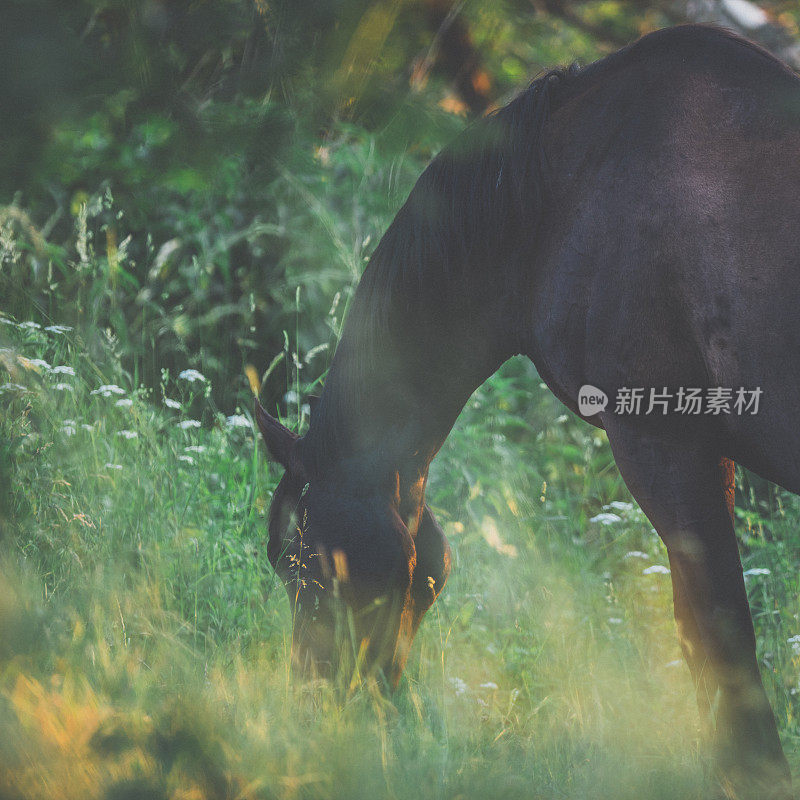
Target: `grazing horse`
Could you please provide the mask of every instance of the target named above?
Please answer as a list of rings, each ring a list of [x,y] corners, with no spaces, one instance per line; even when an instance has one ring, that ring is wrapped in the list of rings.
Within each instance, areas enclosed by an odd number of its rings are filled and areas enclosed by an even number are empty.
[[[571,410],[606,431],[619,471],[668,549],[678,633],[706,718],[715,699],[717,767],[737,797],[790,797],[789,770],[757,665],[755,639],[732,520],[734,461],[793,492],[800,492],[800,433],[793,433],[800,375],[800,78],[760,47],[712,26],[684,26],[656,32],[587,67],[550,71],[506,106],[470,127],[429,164],[373,253],[357,290],[320,400],[305,437],[295,435],[257,405],[256,416],[270,456],[286,469],[272,501],[268,555],[293,600],[295,656],[323,667],[334,659],[335,595],[352,613],[351,629],[362,656],[396,685],[421,618],[445,585],[451,563],[448,544],[424,499],[429,466],[471,393],[510,356],[526,354],[555,395]],[[634,386],[674,401],[625,407]],[[700,414],[680,405],[692,392],[709,402]],[[750,392],[747,408],[735,401],[742,388]],[[579,397],[586,385],[593,387],[588,408]]]

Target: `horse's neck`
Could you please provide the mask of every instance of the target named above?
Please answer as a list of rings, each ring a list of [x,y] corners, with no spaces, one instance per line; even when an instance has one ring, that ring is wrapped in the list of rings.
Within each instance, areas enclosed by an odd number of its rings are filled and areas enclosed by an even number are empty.
[[[498,332],[497,316],[469,299],[451,304],[447,307],[421,304],[414,314],[396,315],[394,329],[379,336],[367,324],[348,325],[328,375],[325,388],[307,438],[318,462],[328,469],[357,470],[361,482],[399,483],[401,504],[413,505],[422,499],[428,467],[472,392],[514,352]]]
[[[473,390],[515,352],[524,271],[518,270],[512,256],[522,248],[520,237],[531,236],[527,220],[537,205],[535,196],[524,202],[519,197],[535,169],[529,162],[528,145],[518,148],[513,119],[498,116],[476,128],[458,149],[440,154],[427,168],[372,255],[353,300],[341,341],[304,447],[315,468],[338,469],[344,461],[364,470],[363,480],[386,480],[385,473],[400,474],[401,486],[419,472],[423,480],[427,468]],[[503,166],[522,159],[523,168],[511,175]]]

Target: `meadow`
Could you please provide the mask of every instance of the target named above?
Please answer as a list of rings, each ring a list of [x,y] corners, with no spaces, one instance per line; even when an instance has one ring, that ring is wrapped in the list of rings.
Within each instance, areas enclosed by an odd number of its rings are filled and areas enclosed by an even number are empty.
[[[715,791],[691,682],[676,639],[667,552],[621,481],[604,434],[572,415],[549,393],[529,361],[513,359],[473,394],[431,468],[427,499],[453,546],[453,573],[424,620],[398,691],[388,696],[356,672],[330,684],[293,675],[290,654],[292,606],[266,558],[267,513],[281,470],[268,463],[252,417],[254,385],[269,411],[300,433],[308,427],[308,397],[323,385],[353,289],[370,254],[428,160],[469,123],[552,65],[591,61],[650,30],[686,20],[697,3],[657,0],[402,2],[395,0],[160,2],[11,0],[0,27],[0,297],[0,800],[411,800],[705,800]],[[796,777],[800,770],[800,500],[740,469],[737,473],[737,531],[755,621],[761,670]],[[800,38],[800,10],[792,0],[763,0],[788,40]]]
[[[708,751],[703,747],[691,683],[675,636],[666,554],[653,529],[626,492],[603,434],[563,410],[527,362],[512,359],[472,397],[432,468],[428,500],[447,531],[454,551],[454,574],[423,625],[399,692],[388,697],[356,675],[337,687],[294,677],[289,657],[291,605],[265,559],[266,514],[279,471],[267,464],[246,402],[226,415],[215,404],[211,379],[195,369],[162,372],[158,386],[146,388],[123,366],[116,337],[107,330],[89,346],[79,330],[54,318],[38,321],[0,315],[0,522],[2,529],[0,612],[0,796],[11,798],[608,798],[698,798],[708,796]],[[740,471],[737,479],[738,529],[759,641],[760,663],[789,754],[800,743],[798,576],[800,502]],[[302,367],[309,359],[286,334],[285,349],[270,361],[284,372],[286,423],[302,431],[308,418]],[[92,248],[80,243],[92,274],[108,267]],[[75,237],[85,236],[85,221],[76,215]],[[5,236],[6,257],[21,243]],[[246,388],[245,374],[230,377]]]

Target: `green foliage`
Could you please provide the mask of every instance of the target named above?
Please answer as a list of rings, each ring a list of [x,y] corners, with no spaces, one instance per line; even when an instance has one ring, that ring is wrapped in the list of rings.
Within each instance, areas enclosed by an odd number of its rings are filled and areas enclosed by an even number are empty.
[[[3,589],[0,593],[0,716],[7,735],[2,746],[4,794],[36,798],[57,780],[62,797],[274,797],[450,796],[684,798],[707,796],[692,693],[672,624],[668,575],[645,568],[667,564],[662,545],[620,484],[604,437],[574,418],[561,416],[525,361],[511,361],[473,396],[433,468],[428,497],[454,545],[454,574],[424,624],[401,691],[390,700],[354,682],[342,698],[323,684],[293,682],[288,657],[290,606],[265,560],[266,510],[279,473],[265,466],[247,408],[227,418],[215,411],[208,379],[164,372],[153,390],[131,382],[110,339],[90,357],[79,331],[42,328],[1,317],[0,452]],[[797,634],[797,502],[782,493],[762,498],[742,475],[746,567],[770,570],[748,576],[763,667],[787,741],[798,738],[797,657],[791,638]]]

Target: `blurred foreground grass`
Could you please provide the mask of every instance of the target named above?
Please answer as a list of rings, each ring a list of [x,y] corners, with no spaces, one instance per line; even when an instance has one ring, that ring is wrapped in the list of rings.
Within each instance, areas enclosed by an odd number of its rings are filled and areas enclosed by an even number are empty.
[[[293,682],[288,658],[290,619],[288,603],[265,558],[266,512],[277,475],[261,458],[247,408],[225,417],[212,406],[207,379],[193,370],[163,378],[159,391],[136,388],[115,357],[113,339],[89,359],[78,331],[0,317],[0,554],[0,795],[5,798],[473,798],[701,798],[707,794],[693,693],[675,638],[665,554],[648,522],[628,499],[602,434],[562,414],[525,362],[510,362],[473,396],[434,466],[429,499],[454,544],[454,571],[445,592],[426,618],[400,692],[388,699],[360,684],[341,697],[325,684]],[[742,535],[764,671],[790,752],[798,742],[798,657],[790,639],[798,633],[797,502],[788,495],[764,492],[742,475]]]

